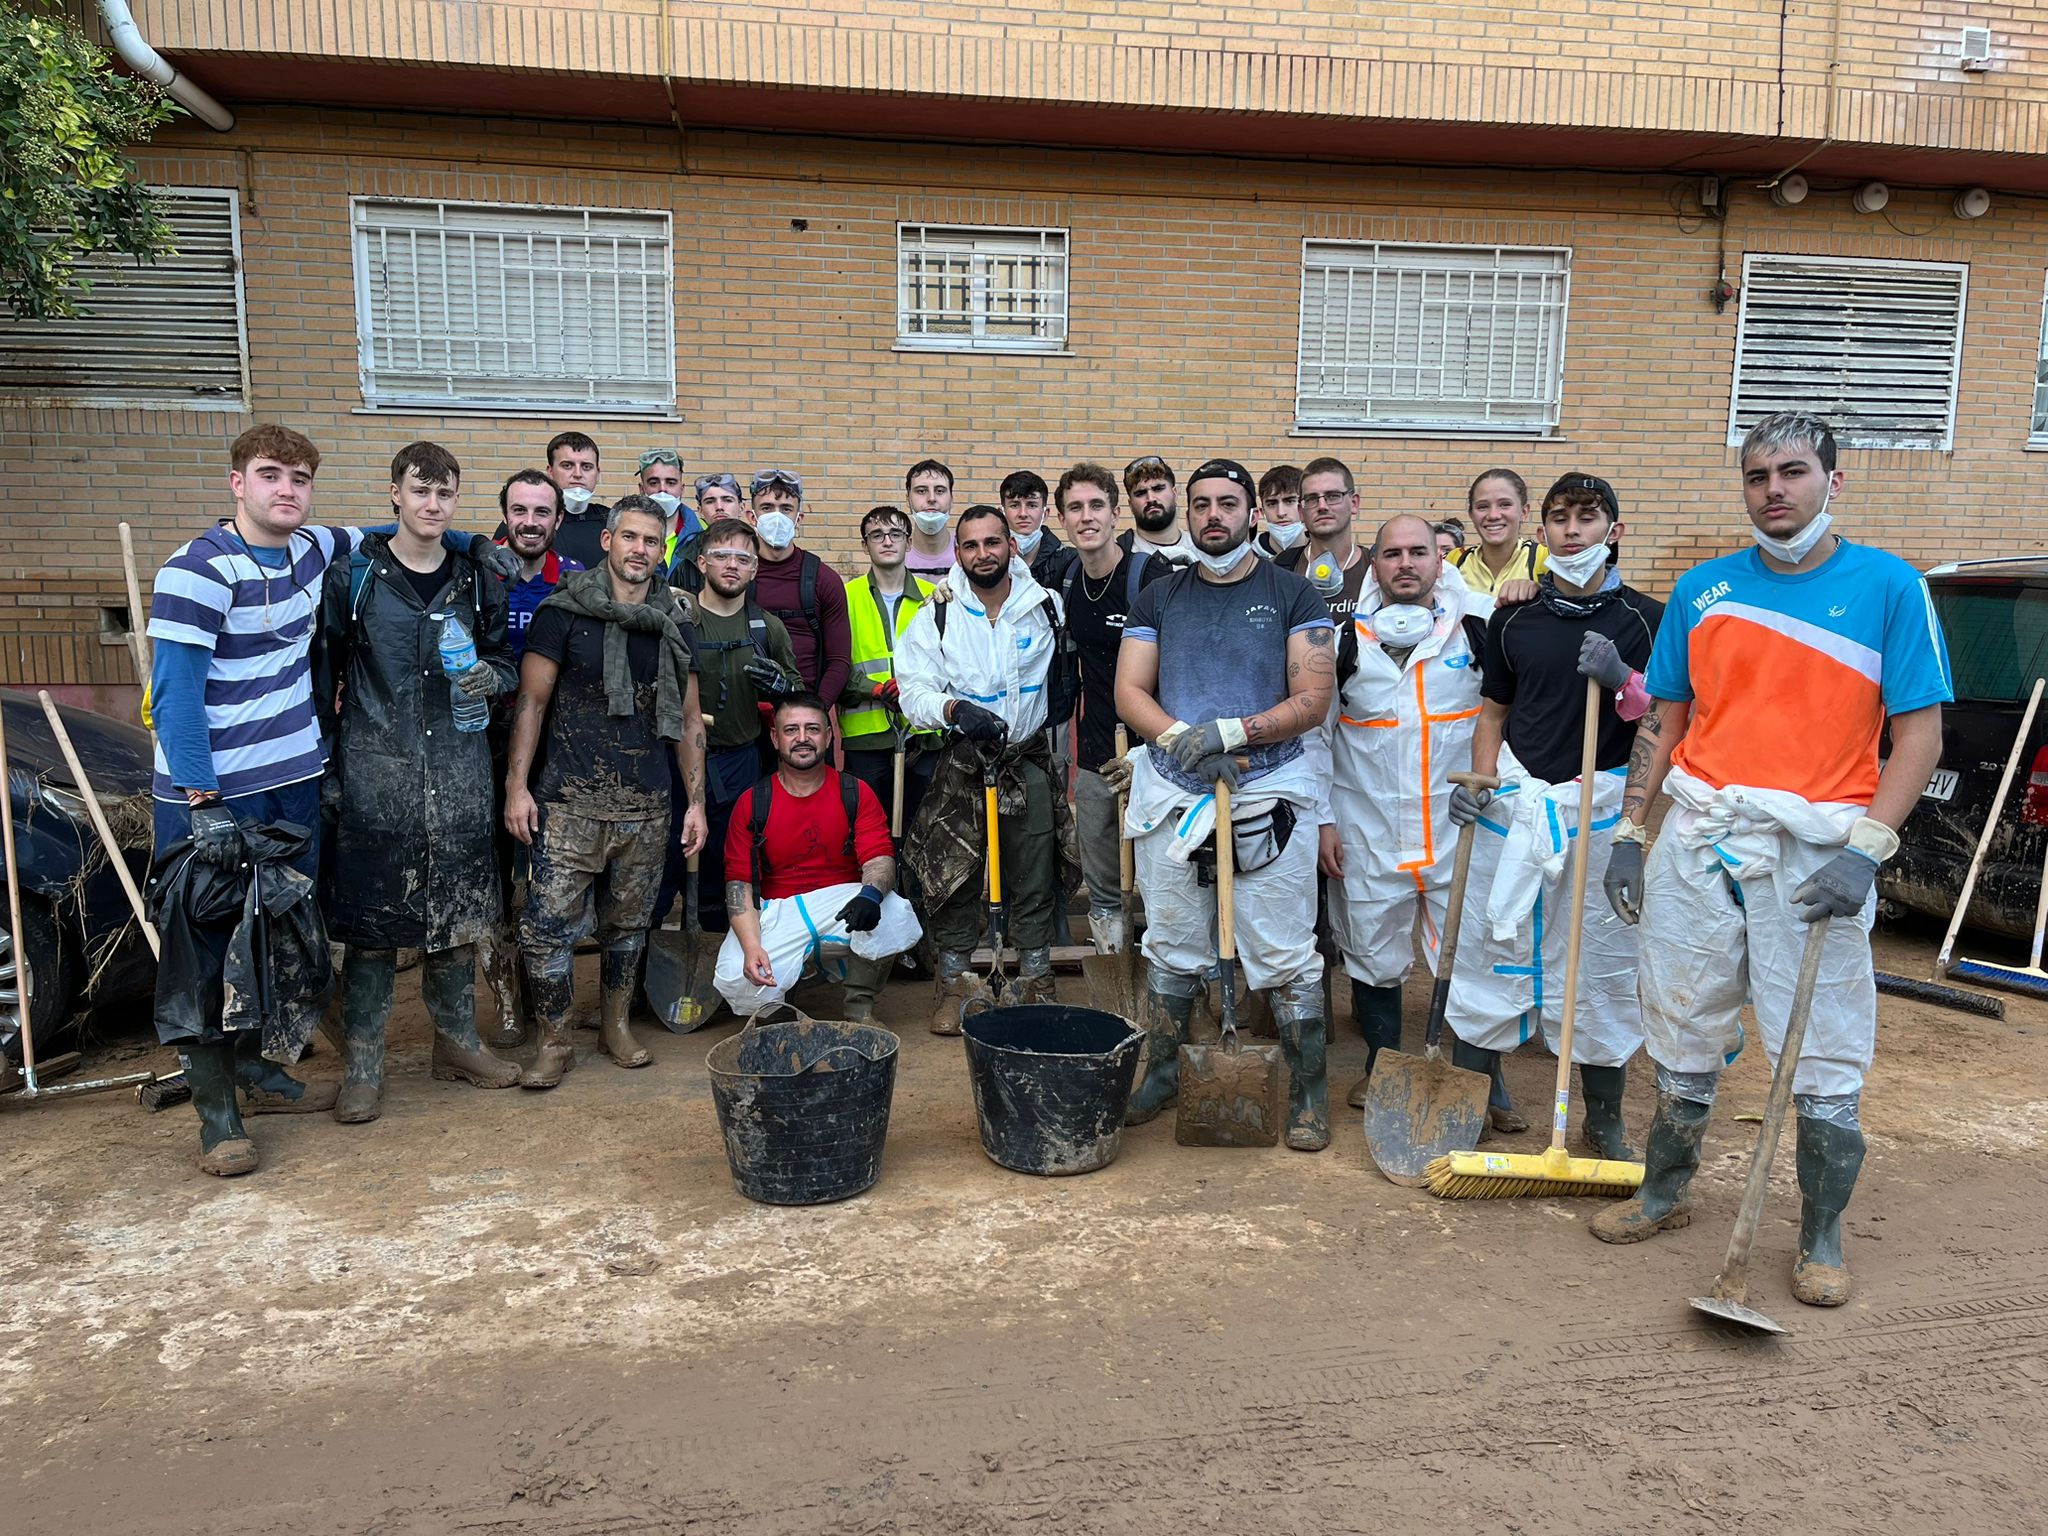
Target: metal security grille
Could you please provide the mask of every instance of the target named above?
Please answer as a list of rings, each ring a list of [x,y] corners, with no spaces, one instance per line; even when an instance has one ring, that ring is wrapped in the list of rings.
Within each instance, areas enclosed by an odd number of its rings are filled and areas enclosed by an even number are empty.
[[[899,224],[899,346],[920,348],[1009,351],[1056,351],[1065,346],[1067,330],[1067,234],[1061,229],[952,228]]]
[[[2043,311],[2029,442],[2031,446],[2048,446],[2048,281],[2044,281]]]
[[[365,403],[374,408],[446,406],[492,409],[554,408],[667,414],[674,402],[673,280],[668,215],[513,206],[357,199],[352,203],[361,383]]]
[[[152,188],[158,207],[172,232],[174,252],[151,263],[100,252],[77,263],[76,317],[32,321],[0,316],[0,390],[68,404],[123,406],[242,407],[247,393],[237,194],[231,189]]]
[[[1304,241],[1297,371],[1297,426],[1307,429],[1548,434],[1560,421],[1563,349],[1571,264],[1570,249]]]
[[[1729,435],[1732,446],[1762,417],[1786,409],[1810,412],[1826,420],[1843,447],[1948,450],[1952,443],[1968,272],[1965,264],[1749,254],[1745,259]]]

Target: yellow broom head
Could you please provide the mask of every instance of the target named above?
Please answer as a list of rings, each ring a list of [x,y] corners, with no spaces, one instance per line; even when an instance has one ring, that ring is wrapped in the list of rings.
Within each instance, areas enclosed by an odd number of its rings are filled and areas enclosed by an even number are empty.
[[[1641,1162],[1572,1157],[1562,1147],[1554,1146],[1539,1154],[1456,1152],[1432,1161],[1425,1172],[1431,1193],[1445,1199],[1495,1199],[1562,1195],[1625,1199],[1639,1190],[1646,1173]]]

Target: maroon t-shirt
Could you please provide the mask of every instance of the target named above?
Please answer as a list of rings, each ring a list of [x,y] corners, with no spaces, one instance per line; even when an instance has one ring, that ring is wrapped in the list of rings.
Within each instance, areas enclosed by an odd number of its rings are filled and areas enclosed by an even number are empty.
[[[858,881],[862,867],[869,861],[895,855],[887,819],[873,790],[854,780],[857,796],[853,855],[846,855],[847,823],[838,772],[828,769],[817,792],[799,798],[778,778],[773,791],[763,845],[767,867],[766,887],[760,894],[763,900],[783,899],[837,884]],[[724,851],[726,882],[752,883],[752,829],[754,787],[747,789],[735,803]]]
[[[830,705],[836,704],[850,675],[851,637],[844,582],[832,568],[821,561],[816,580],[816,615],[806,616],[801,605],[801,573],[806,554],[799,546],[782,562],[760,561],[754,587],[756,603],[782,620],[788,632],[797,667],[805,687],[815,692]]]

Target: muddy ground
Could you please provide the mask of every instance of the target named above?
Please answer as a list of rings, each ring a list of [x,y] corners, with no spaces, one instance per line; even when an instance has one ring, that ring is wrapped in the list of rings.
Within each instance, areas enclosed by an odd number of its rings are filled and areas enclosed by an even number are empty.
[[[774,1210],[741,1200],[729,1180],[703,1059],[731,1022],[679,1039],[642,1026],[656,1065],[630,1074],[588,1055],[558,1092],[487,1092],[431,1081],[415,974],[403,979],[385,1117],[364,1128],[313,1118],[255,1120],[263,1171],[225,1184],[196,1173],[190,1106],[150,1116],[124,1096],[0,1104],[0,1436],[12,1531],[945,1533],[1250,1531],[1341,1532],[2027,1531],[2048,1528],[2048,1245],[2042,1196],[2048,1157],[2048,1008],[2016,999],[2002,1024],[1887,999],[1865,1113],[1872,1154],[1847,1223],[1857,1296],[1835,1313],[1800,1308],[1786,1288],[1798,1212],[1787,1136],[1758,1248],[1753,1300],[1795,1330],[1780,1342],[1717,1333],[1684,1306],[1718,1270],[1766,1080],[1758,1051],[1733,1070],[1713,1126],[1695,1226],[1633,1250],[1602,1247],[1584,1231],[1596,1201],[1443,1202],[1380,1180],[1349,1112],[1327,1154],[1178,1149],[1167,1119],[1132,1132],[1109,1170],[1059,1182],[1006,1173],[980,1154],[959,1043],[926,1033],[923,989],[894,985],[881,1004],[904,1044],[885,1172],[872,1193],[836,1207]],[[1926,975],[1933,935],[1885,937],[1881,964]],[[1525,1107],[1546,1097],[1546,1059],[1525,1050],[1509,1073]],[[1348,1028],[1332,1053],[1339,1094],[1364,1058]],[[1637,1072],[1628,1115],[1638,1138],[1649,1119],[1648,1072]]]

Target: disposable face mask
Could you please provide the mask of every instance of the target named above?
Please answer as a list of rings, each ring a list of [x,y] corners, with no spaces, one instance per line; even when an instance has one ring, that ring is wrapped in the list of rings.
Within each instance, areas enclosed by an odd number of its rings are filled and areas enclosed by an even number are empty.
[[[584,487],[568,487],[561,492],[562,500],[567,511],[572,514],[581,514],[593,499],[593,491]]]
[[[1326,555],[1311,562],[1307,572],[1308,578],[1317,591],[1326,601],[1342,598],[1344,594],[1344,575],[1342,567],[1333,556]]]
[[[648,498],[660,506],[666,516],[673,517],[680,503],[680,499],[676,496],[665,493],[655,493]]]
[[[1018,536],[1015,541],[1019,554],[1028,562],[1033,559],[1041,543],[1044,531],[1043,526],[1027,536]]]
[[[761,515],[757,520],[756,531],[763,542],[775,549],[788,548],[794,541],[797,531],[795,522],[788,514],[778,511],[772,511]]]
[[[1434,617],[1430,610],[1414,604],[1390,604],[1378,610],[1371,618],[1373,631],[1382,645],[1398,648],[1413,647],[1433,633]]]
[[[1606,566],[1610,545],[1604,541],[1570,555],[1548,554],[1547,569],[1564,582],[1576,587],[1584,587],[1594,582]]]
[[[1289,524],[1268,523],[1266,527],[1267,541],[1275,551],[1286,551],[1300,544],[1308,536],[1305,523],[1297,522]]]
[[[927,536],[935,536],[945,530],[949,521],[949,514],[944,512],[917,512],[913,515],[913,524],[918,532]]]
[[[1780,539],[1752,526],[1752,535],[1758,546],[1776,558],[1788,564],[1798,565],[1829,530],[1832,520],[1828,507],[1831,497],[1831,491],[1824,499],[1822,508],[1812,521],[1789,539]]]
[[[1248,544],[1241,543],[1226,552],[1213,555],[1197,546],[1195,550],[1195,558],[1214,575],[1223,576],[1233,572],[1249,552]]]

